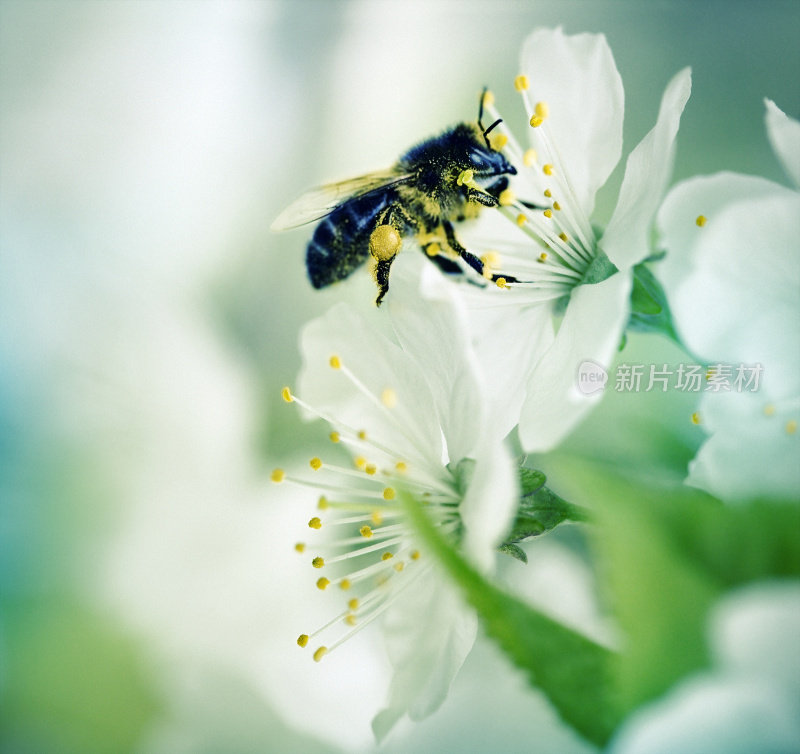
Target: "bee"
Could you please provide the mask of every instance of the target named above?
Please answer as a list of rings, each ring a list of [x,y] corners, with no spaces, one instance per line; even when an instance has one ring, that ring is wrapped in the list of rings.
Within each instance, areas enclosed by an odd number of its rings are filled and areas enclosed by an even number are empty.
[[[272,225],[274,231],[286,230],[319,221],[306,250],[306,265],[309,278],[314,288],[319,289],[346,278],[369,259],[373,260],[372,270],[378,289],[376,305],[380,305],[389,288],[389,271],[405,237],[415,236],[425,254],[445,273],[461,274],[465,271],[458,258],[484,279],[484,263],[464,247],[456,237],[453,222],[476,216],[483,207],[496,207],[516,170],[503,154],[491,146],[489,134],[502,120],[498,119],[487,128],[482,125],[485,89],[481,96],[477,124],[461,123],[412,147],[389,170],[323,186],[307,192],[282,212]]]

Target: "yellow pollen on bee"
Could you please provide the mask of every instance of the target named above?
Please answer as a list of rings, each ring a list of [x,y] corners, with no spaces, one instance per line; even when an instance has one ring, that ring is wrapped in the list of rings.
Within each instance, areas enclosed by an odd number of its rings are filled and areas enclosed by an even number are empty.
[[[437,243],[432,243],[425,247],[426,254],[431,257],[438,256],[441,252],[441,246]]]
[[[341,438],[339,433],[335,431],[334,431],[330,433],[329,437],[330,441],[334,443],[338,443],[339,442]]]
[[[345,591],[350,589],[351,585],[351,581],[347,578],[343,578],[340,582],[339,587],[340,585],[340,589],[345,590]]]
[[[328,578],[324,577],[320,577],[316,583],[317,588],[321,590],[325,590],[329,586],[330,582]]]
[[[383,521],[383,517],[379,510],[374,510],[371,515],[371,519],[374,525],[379,526]]]
[[[369,241],[369,247],[370,253],[377,261],[387,261],[394,258],[402,245],[402,238],[396,227],[386,224],[378,226],[372,231]]]
[[[529,88],[529,80],[527,76],[522,73],[515,78],[514,83],[515,88],[517,92],[521,92]]]
[[[691,415],[691,420],[694,425],[699,425],[701,422],[701,418],[699,413],[695,412]]]
[[[355,626],[356,624],[356,616],[353,614],[348,614],[345,618],[345,623],[350,626]]]
[[[397,395],[395,391],[391,388],[385,388],[382,392],[381,396],[381,400],[384,405],[388,408],[393,408],[397,403]]]
[[[542,117],[534,114],[530,120],[530,126],[534,128],[538,128],[545,121]]]
[[[529,148],[523,155],[523,163],[526,167],[530,167],[536,163],[537,159],[537,153],[535,149]]]
[[[293,397],[290,388],[286,386],[282,388],[281,395],[284,401],[288,403],[293,402]]]
[[[566,243],[570,240],[568,236],[565,232],[560,232],[559,237],[562,241]]]
[[[375,475],[377,471],[377,469],[376,465],[372,464],[367,464],[364,469],[365,473],[369,475]]]
[[[393,558],[393,553],[389,552],[385,552],[381,557],[381,561],[386,561],[392,558]]]
[[[272,471],[270,477],[271,481],[275,483],[281,483],[285,477],[285,473],[283,469],[277,468]]]
[[[554,168],[552,164],[549,163],[544,165],[542,169],[544,174],[549,176],[553,175],[554,171]]]
[[[509,137],[505,134],[500,132],[496,132],[490,136],[490,145],[495,151],[499,151],[505,147],[509,141]]]
[[[373,536],[373,532],[370,526],[364,525],[359,530],[362,537],[366,538],[370,538]]]
[[[363,470],[367,463],[366,459],[362,456],[357,456],[354,460],[354,465],[358,468]]]
[[[357,432],[357,435],[358,439],[363,441],[367,439],[367,435],[366,431],[362,429]]]
[[[320,496],[319,500],[318,501],[317,508],[320,510],[324,510],[328,508],[329,504],[327,498],[324,496]]]
[[[785,432],[790,435],[796,434],[798,427],[798,422],[795,420],[789,420],[785,426]]]
[[[541,101],[537,102],[534,108],[535,115],[543,120],[549,117],[549,107],[546,101]]]
[[[315,529],[317,530],[321,529],[322,525],[321,519],[318,517],[314,517],[309,520],[308,524],[309,528]]]
[[[420,557],[420,552],[417,550],[413,550],[410,554],[411,559],[417,561]]]
[[[776,407],[772,404],[767,404],[764,408],[763,413],[767,416],[773,416],[776,412]]]
[[[495,283],[498,288],[505,289],[510,287],[507,282],[507,280],[503,277],[499,277],[495,282]]]
[[[319,457],[315,457],[309,460],[309,464],[313,470],[318,471],[322,466],[322,462]]]
[[[706,224],[707,220],[707,219],[704,215],[700,215],[696,218],[695,222],[698,227],[702,227]]]
[[[336,369],[340,369],[342,365],[340,358],[336,355],[332,355],[329,360],[329,364],[331,368]]]
[[[306,547],[305,543],[299,542],[297,543],[296,543],[294,547],[295,551],[299,553],[303,553],[305,551]]]
[[[354,611],[358,609],[359,605],[359,600],[356,598],[351,598],[348,602],[348,608],[352,611]]]
[[[298,637],[297,642],[298,646],[303,647],[307,646],[309,640],[309,636],[305,634],[302,634]]]
[[[552,193],[550,189],[545,189],[544,194],[545,197],[550,198],[552,197]]]
[[[489,107],[494,104],[495,99],[494,94],[490,90],[486,90],[483,95],[482,103],[484,107]]]
[[[498,201],[501,206],[507,206],[513,204],[516,199],[516,196],[512,189],[508,188],[503,190],[498,197]]]
[[[471,169],[464,169],[459,175],[456,182],[458,186],[469,184],[473,181],[474,175],[474,171]]]
[[[327,647],[321,646],[313,653],[313,658],[315,662],[319,662],[322,658],[327,652]]]
[[[319,556],[316,556],[312,561],[312,565],[313,567],[318,569],[323,567],[325,563],[323,558]]]
[[[552,210],[548,209],[545,209],[543,213],[544,217],[551,218],[552,218],[553,212],[552,214]]]
[[[387,487],[383,489],[382,495],[383,499],[389,501],[395,499],[396,495],[396,491],[391,487]]]
[[[537,260],[537,261],[541,262],[545,262],[548,258],[548,254],[545,252],[541,252]]]
[[[521,213],[517,215],[516,220],[517,225],[521,227],[526,223],[527,219],[525,214]]]
[[[555,202],[553,202],[552,208],[557,211],[559,211],[561,210],[561,206],[560,205],[556,200]]]
[[[404,563],[401,561],[394,565],[394,568],[396,572],[402,572],[404,568]]]

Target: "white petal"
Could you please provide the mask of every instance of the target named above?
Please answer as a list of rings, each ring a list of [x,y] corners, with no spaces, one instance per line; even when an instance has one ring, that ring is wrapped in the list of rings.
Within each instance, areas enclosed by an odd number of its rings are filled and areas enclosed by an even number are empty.
[[[416,587],[410,590],[388,611],[384,625],[389,656],[395,670],[390,689],[388,706],[375,717],[372,724],[376,738],[381,742],[404,713],[408,713],[412,720],[420,720],[431,714],[439,707],[446,696],[451,683],[473,645],[477,631],[477,618],[474,611],[464,606],[456,592],[435,569]]]
[[[691,71],[687,68],[678,73],[669,83],[663,95],[656,125],[642,140],[629,156],[615,211],[601,241],[602,247],[610,259],[620,270],[636,264],[650,253],[650,233],[656,212],[669,182],[674,159],[675,143],[682,113],[691,91]]]
[[[547,101],[550,114],[544,125],[550,138],[557,146],[565,173],[571,183],[579,204],[588,218],[592,213],[596,191],[603,185],[619,160],[622,149],[622,126],[624,110],[624,91],[621,79],[605,37],[599,34],[566,35],[559,29],[536,29],[525,41],[521,55],[521,72],[530,79],[530,92],[533,102]]]
[[[567,310],[553,345],[532,372],[520,422],[519,432],[523,447],[530,452],[544,452],[554,447],[570,432],[601,397],[602,391],[586,394],[578,389],[578,372],[583,362],[592,362],[607,370],[617,350],[629,315],[630,274],[618,273],[599,284],[580,286],[573,291]]]
[[[765,98],[766,111],[765,118],[767,133],[774,152],[796,188],[800,188],[800,123],[786,115],[773,101]]]
[[[356,430],[365,429],[370,437],[409,459],[422,455],[438,464],[442,454],[442,438],[435,403],[421,369],[396,345],[374,330],[364,318],[344,304],[338,304],[319,318],[308,323],[300,335],[303,364],[298,381],[298,395],[303,400]],[[367,389],[366,395],[346,375],[344,369],[332,369],[328,360],[335,354]],[[391,409],[382,404],[381,397],[386,389],[393,390],[397,401]]]
[[[519,498],[519,488],[516,467],[507,448],[485,435],[478,452],[471,482],[459,509],[465,529],[462,547],[471,560],[483,571],[488,571],[494,563],[496,549],[510,529]]]

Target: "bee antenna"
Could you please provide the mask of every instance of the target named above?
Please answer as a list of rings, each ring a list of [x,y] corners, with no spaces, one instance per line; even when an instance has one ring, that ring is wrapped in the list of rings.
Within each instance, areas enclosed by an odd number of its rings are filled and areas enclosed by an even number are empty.
[[[485,97],[489,87],[484,87],[480,96],[479,109],[478,120],[478,124],[482,131],[485,133],[482,123]]]

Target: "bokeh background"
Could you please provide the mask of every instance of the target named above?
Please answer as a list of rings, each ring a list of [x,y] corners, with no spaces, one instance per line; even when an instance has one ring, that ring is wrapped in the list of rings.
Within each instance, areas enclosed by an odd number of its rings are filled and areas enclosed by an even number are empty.
[[[294,637],[328,610],[290,552],[312,502],[294,490],[270,488],[269,469],[306,459],[325,434],[319,426],[302,424],[278,396],[300,367],[296,336],[302,324],[343,298],[367,306],[375,294],[365,274],[323,293],[310,290],[302,262],[307,230],[274,236],[268,226],[279,211],[307,187],[387,166],[411,143],[457,121],[473,119],[480,87],[490,85],[509,120],[520,116],[512,85],[521,41],[537,25],[606,33],[625,84],[625,152],[650,130],[664,85],[678,69],[691,64],[695,83],[679,134],[675,179],[727,169],[784,180],[764,135],[762,97],[770,97],[794,118],[800,116],[800,15],[796,2],[672,1],[555,2],[395,1],[148,2],[1,0],[0,13],[0,752],[360,752],[374,749],[368,722],[385,700],[388,671],[377,632],[368,631],[319,666],[295,650]],[[491,644],[481,639],[440,712],[420,725],[399,725],[382,751],[587,751]],[[609,393],[598,411],[558,452],[536,460],[564,496],[590,503],[574,471],[583,461],[636,469],[641,476],[679,478],[702,437],[689,421],[693,396]],[[595,636],[609,636],[579,537],[569,531],[529,548],[531,564],[505,563],[500,576],[546,608]],[[665,341],[634,336],[625,351],[626,362],[680,362],[683,354]],[[610,216],[620,169],[599,199],[600,218]]]

